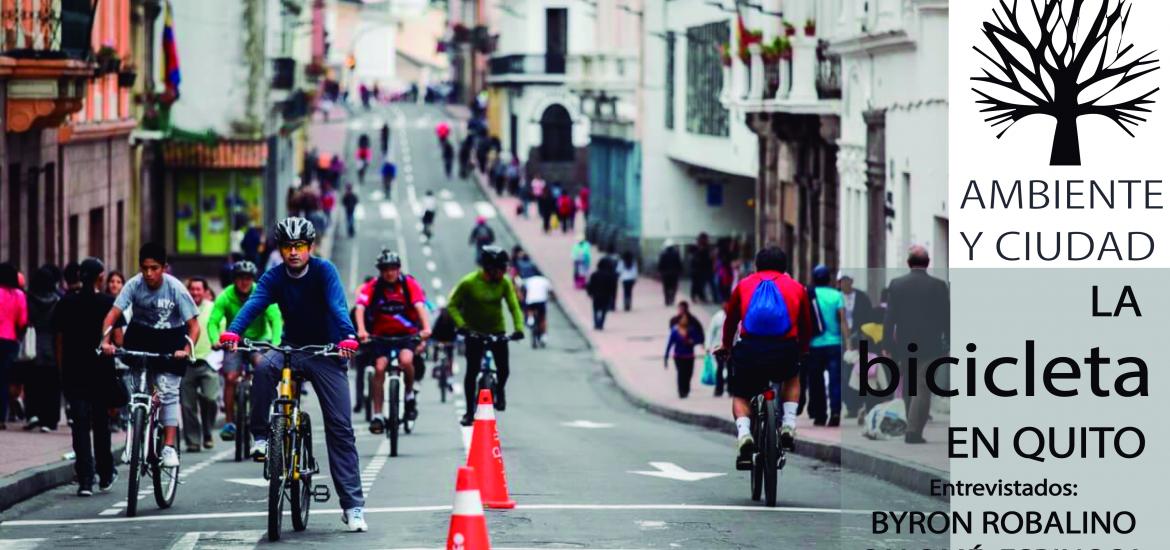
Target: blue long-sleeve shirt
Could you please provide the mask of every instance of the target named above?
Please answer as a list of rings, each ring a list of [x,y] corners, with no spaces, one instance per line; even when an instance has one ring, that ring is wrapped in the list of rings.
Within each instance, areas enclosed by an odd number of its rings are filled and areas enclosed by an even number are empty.
[[[283,265],[266,271],[257,283],[254,290],[229,327],[230,332],[242,334],[254,319],[273,303],[277,304],[284,320],[282,341],[295,346],[334,344],[356,333],[350,319],[346,298],[336,267],[329,261],[314,257],[309,262],[306,273],[300,278],[291,277]]]
[[[674,352],[674,357],[687,358],[694,358],[694,346],[702,344],[703,338],[702,332],[694,327],[688,327],[687,335],[682,334],[676,325],[671,331],[663,358],[670,358],[672,349]]]

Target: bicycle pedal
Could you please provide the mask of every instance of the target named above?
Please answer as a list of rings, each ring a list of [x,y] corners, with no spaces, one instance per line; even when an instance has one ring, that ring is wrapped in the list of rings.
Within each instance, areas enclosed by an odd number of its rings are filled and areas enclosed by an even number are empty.
[[[318,484],[313,487],[312,494],[314,502],[321,503],[327,502],[330,498],[331,494],[328,486],[324,484]]]

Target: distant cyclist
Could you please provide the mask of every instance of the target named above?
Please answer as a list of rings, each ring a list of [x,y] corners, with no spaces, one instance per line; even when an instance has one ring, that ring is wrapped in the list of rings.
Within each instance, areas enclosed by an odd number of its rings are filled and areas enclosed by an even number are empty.
[[[769,389],[771,383],[781,383],[782,416],[779,438],[781,446],[792,451],[794,447],[797,411],[800,389],[798,364],[802,354],[807,353],[812,334],[811,309],[806,288],[787,274],[787,255],[778,247],[767,247],[757,253],[755,261],[757,271],[740,281],[732,291],[728,304],[719,353],[725,356],[729,349],[734,373],[730,383],[730,392],[733,398],[732,410],[737,430],[738,462],[749,462],[757,447],[750,431],[750,400]],[[733,346],[737,330],[740,336]]]
[[[552,284],[550,280],[538,271],[522,279],[525,309],[529,317],[528,326],[532,329],[536,347],[544,347],[544,336],[547,331],[547,304],[552,293]]]
[[[492,245],[495,241],[495,235],[493,230],[488,226],[486,217],[481,215],[477,217],[476,222],[469,236],[468,243],[474,246],[476,251],[476,260],[479,264],[482,249],[487,246]],[[507,257],[506,252],[503,256]]]
[[[274,303],[278,305],[284,322],[281,340],[285,345],[296,346],[337,344],[345,358],[352,357],[358,346],[350,320],[344,290],[335,266],[327,260],[311,256],[317,233],[313,225],[303,217],[289,217],[275,224],[274,237],[283,260],[281,265],[265,272],[227,331],[219,337],[226,352],[232,352],[247,328]],[[343,362],[334,357],[294,357],[294,364],[305,373],[317,395],[322,409],[330,471],[343,513],[342,520],[351,531],[368,531],[363,512],[364,500],[361,484],[359,460],[350,418],[347,370]],[[277,352],[269,352],[253,374],[251,429],[255,439],[251,454],[258,459],[266,456],[270,407],[275,394],[281,359]]]
[[[208,323],[209,340],[218,346],[222,323],[231,324],[251,295],[258,277],[258,269],[254,263],[245,260],[235,264],[232,272],[233,284],[225,289],[216,299]],[[245,362],[254,368],[259,366],[262,354],[255,352],[225,352],[221,370],[224,380],[224,407],[227,420],[220,433],[222,439],[226,441],[233,440],[237,430],[237,424],[248,421],[243,418],[237,418],[235,412],[235,391],[243,371]],[[245,329],[243,337],[252,341],[267,342],[279,346],[283,325],[280,310],[276,304],[272,304]]]
[[[133,313],[124,337],[124,349],[174,356],[172,360],[148,361],[147,365],[160,397],[162,423],[164,427],[164,445],[160,457],[165,468],[179,467],[179,457],[175,448],[180,416],[179,392],[182,378],[200,332],[197,307],[189,292],[180,280],[166,273],[168,258],[165,248],[155,243],[145,243],[139,251],[140,273],[126,281],[102,325],[102,351],[107,355],[114,355],[115,348],[110,339],[110,331],[128,309]]]
[[[447,308],[457,328],[481,333],[502,335],[506,332],[505,314],[502,303],[506,303],[512,318],[513,336],[522,339],[524,320],[514,286],[505,276],[508,265],[508,253],[496,246],[487,246],[482,249],[480,262],[481,268],[465,276],[452,291]],[[473,338],[466,342],[467,371],[464,380],[465,397],[467,406],[461,425],[468,426],[473,422],[476,399],[476,381],[485,352],[492,351],[498,375],[498,395],[494,396],[498,410],[506,410],[505,387],[509,375],[508,346],[506,342],[493,344],[488,347]]]
[[[432,190],[427,190],[422,199],[423,217],[422,215],[423,231],[428,238],[433,234],[431,228],[434,222],[437,212],[437,202]]]
[[[373,433],[382,433],[386,423],[382,417],[384,376],[391,357],[396,357],[402,370],[405,384],[405,420],[416,420],[418,414],[414,391],[416,354],[423,349],[423,343],[430,335],[430,322],[425,300],[425,294],[415,278],[402,272],[399,254],[384,249],[375,262],[381,276],[364,285],[357,295],[355,314],[359,341],[369,342],[371,335],[389,338],[418,336],[421,342],[413,347],[375,341],[373,345],[375,361],[375,374],[372,382],[371,397],[375,417],[371,421],[369,429]]]

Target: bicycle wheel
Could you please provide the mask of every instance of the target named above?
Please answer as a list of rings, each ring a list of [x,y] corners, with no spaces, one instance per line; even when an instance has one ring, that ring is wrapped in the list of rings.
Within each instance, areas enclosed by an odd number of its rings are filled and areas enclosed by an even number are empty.
[[[141,475],[143,470],[143,443],[145,439],[145,411],[139,408],[132,413],[131,422],[132,437],[131,442],[127,503],[127,517],[136,517],[138,495]]]
[[[237,385],[235,397],[235,418],[233,419],[236,425],[235,448],[235,461],[240,462],[244,460],[248,453],[249,449],[249,432],[248,427],[250,415],[248,411],[249,400],[249,386],[247,382],[242,381]]]
[[[394,457],[398,456],[398,446],[399,426],[401,423],[401,412],[399,408],[400,391],[399,380],[395,379],[390,379],[387,386],[389,395],[388,412],[386,420],[386,434],[390,441],[390,456]]]
[[[761,453],[758,451],[752,454],[752,465],[750,473],[751,497],[753,501],[760,501],[762,497],[763,483],[763,462]],[[760,441],[761,434],[759,429],[760,421],[760,413],[758,405],[753,412],[751,419],[751,432],[755,441]]]
[[[365,420],[368,424],[372,419],[373,412],[372,405],[372,384],[374,373],[374,369],[368,366],[364,372],[365,380],[364,392],[362,397],[363,401],[363,406],[365,410]]]
[[[290,497],[292,523],[295,531],[304,531],[308,525],[312,486],[312,435],[309,414],[301,412],[300,417],[300,424],[295,433],[293,451],[297,457],[295,464],[300,473],[299,478],[293,478],[290,485]]]
[[[171,468],[163,467],[161,463],[161,458],[156,458],[151,465],[154,494],[157,505],[162,509],[167,509],[173,504],[179,483],[180,467],[176,466]],[[154,448],[161,451],[164,445],[164,427],[160,425],[155,427],[155,433],[156,439]],[[175,445],[176,455],[180,452],[179,445]]]
[[[269,475],[267,533],[269,541],[279,541],[282,524],[284,496],[283,489],[285,475],[284,446],[288,431],[287,426],[288,420],[284,417],[277,417],[272,422],[269,436],[265,466]]]
[[[765,410],[763,447],[761,452],[765,499],[766,505],[773,508],[776,504],[777,494],[779,450],[778,435],[776,423],[776,405],[774,399],[766,401]]]

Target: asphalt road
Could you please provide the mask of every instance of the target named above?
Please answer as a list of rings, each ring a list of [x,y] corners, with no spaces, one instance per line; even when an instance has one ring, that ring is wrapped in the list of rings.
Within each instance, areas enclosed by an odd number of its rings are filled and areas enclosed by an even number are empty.
[[[734,471],[733,438],[654,416],[625,402],[560,309],[551,307],[547,350],[533,351],[526,342],[514,344],[507,411],[499,414],[499,428],[515,510],[487,512],[488,523],[494,548],[693,548],[789,548],[842,549],[947,547],[947,538],[905,535],[884,538],[872,535],[869,510],[946,510],[946,506],[892,485],[813,460],[793,456],[781,474],[780,501],[774,509],[749,500],[748,473]],[[226,443],[209,452],[183,455],[185,480],[172,509],[158,510],[149,497],[139,505],[139,517],[124,516],[125,477],[111,492],[84,499],[74,496],[75,486],[60,487],[0,513],[0,549],[101,548],[264,548],[265,494],[258,464],[232,462]],[[382,119],[393,126],[392,150],[400,171],[391,201],[382,198],[375,160],[363,186],[358,235],[353,240],[339,235],[333,247],[334,260],[348,288],[374,272],[373,257],[385,245],[403,252],[407,268],[437,302],[462,275],[473,269],[473,253],[466,240],[477,215],[487,216],[504,246],[514,244],[490,204],[471,181],[447,180],[442,174],[433,126],[445,115],[435,107],[397,106],[350,119],[346,150],[349,159],[358,133],[368,133],[376,147]],[[462,410],[460,397],[441,404],[434,381],[423,381],[417,432],[402,438],[399,457],[389,458],[385,437],[368,434],[363,418],[355,416],[370,533],[344,533],[336,500],[315,505],[307,532],[293,533],[288,522],[280,545],[311,547],[340,544],[347,548],[442,548],[445,543],[457,466],[463,463],[467,436],[456,421]],[[441,197],[435,240],[424,243],[413,204],[429,188]],[[318,482],[328,482],[323,433],[315,436],[323,469]],[[305,401],[318,419],[315,396]]]

